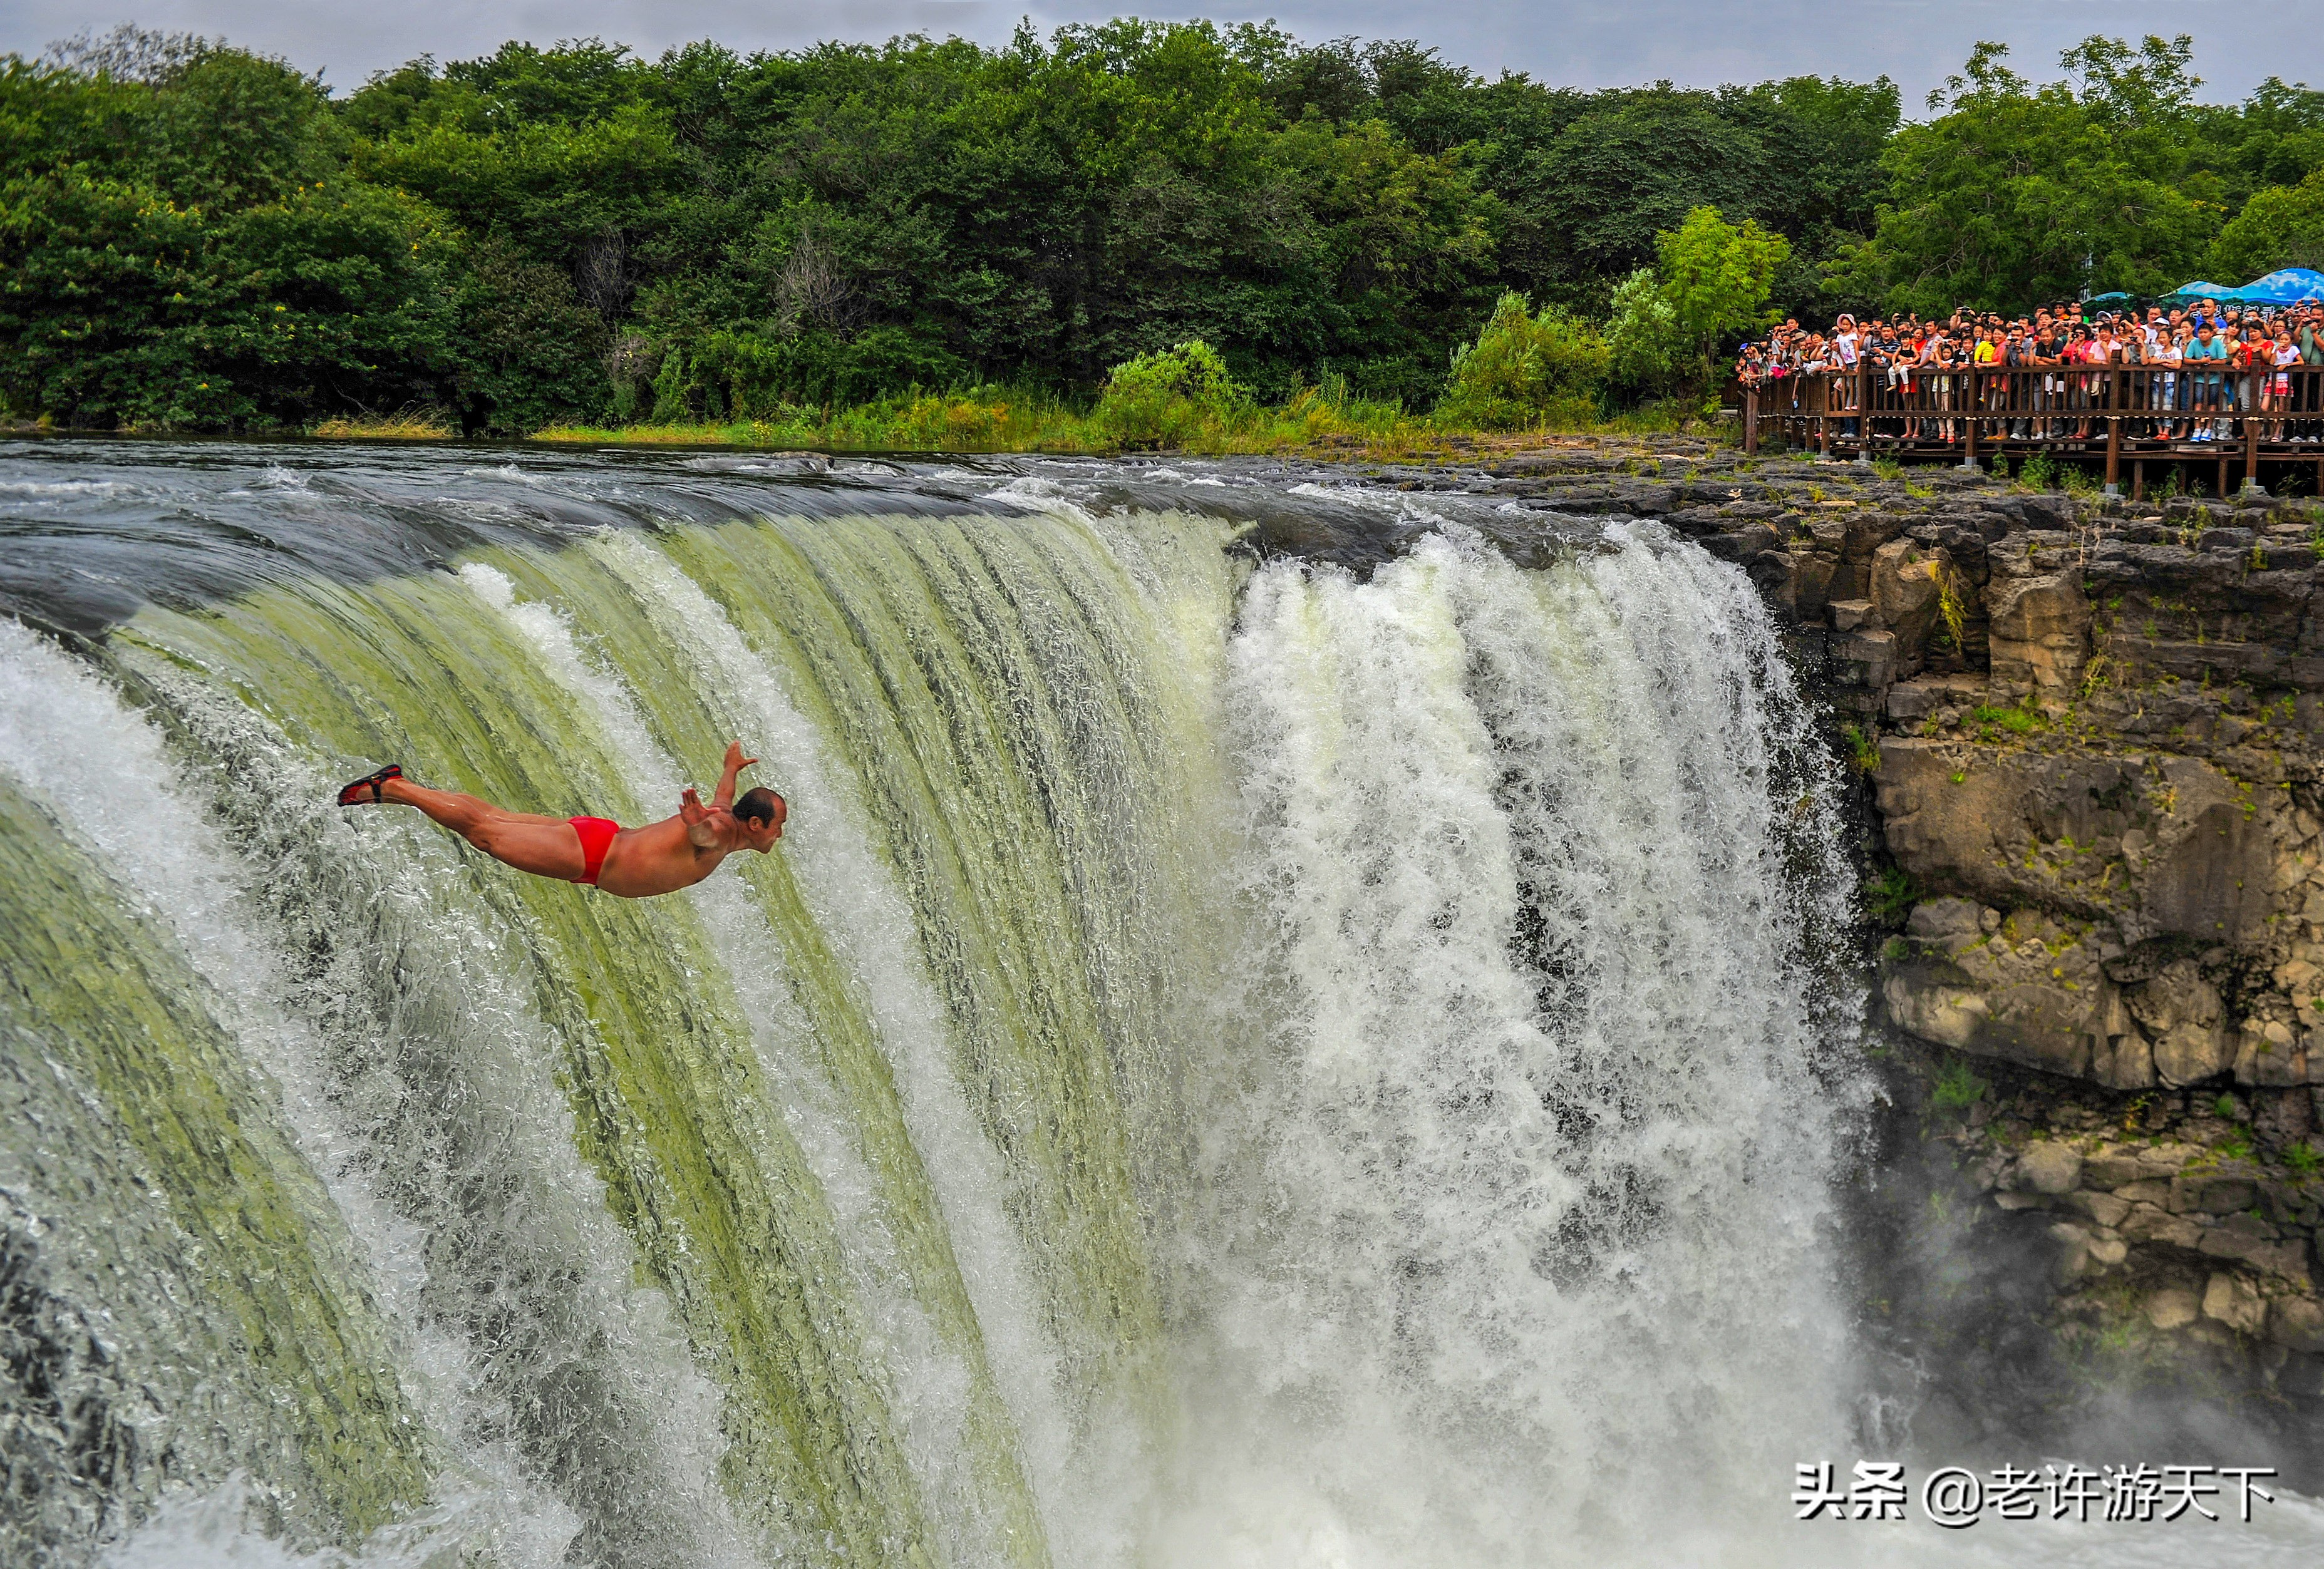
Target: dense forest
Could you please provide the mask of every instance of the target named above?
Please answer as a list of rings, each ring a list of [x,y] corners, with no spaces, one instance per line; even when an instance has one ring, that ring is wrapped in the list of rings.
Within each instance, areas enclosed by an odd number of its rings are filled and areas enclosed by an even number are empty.
[[[1453,355],[1513,289],[1557,322],[1605,323],[1701,208],[1788,241],[1757,252],[1787,309],[2012,303],[2094,288],[2164,289],[2209,267],[2235,280],[2324,255],[2324,95],[2271,80],[2242,105],[2200,104],[2186,42],[2091,41],[2065,57],[2063,81],[2030,84],[1990,45],[1911,124],[1892,85],[1801,78],[1743,87],[1583,91],[1469,71],[1417,42],[1299,41],[1271,26],[1113,22],[986,46],[917,38],[746,57],[706,41],[648,60],[594,41],[407,64],[339,98],[293,65],[198,39],[124,32],[0,62],[0,394],[13,417],[188,430],[298,427],[337,413],[429,406],[471,432],[521,433],[558,420],[713,419],[994,383],[1085,397],[1122,361],[1195,337],[1215,346],[1237,382],[1270,399],[1323,380],[1422,409],[1443,395]]]

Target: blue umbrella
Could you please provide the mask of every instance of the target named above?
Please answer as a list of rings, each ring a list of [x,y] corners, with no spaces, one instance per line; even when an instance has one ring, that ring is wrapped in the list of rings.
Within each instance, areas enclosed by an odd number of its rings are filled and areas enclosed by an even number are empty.
[[[2269,274],[2233,292],[2231,298],[2255,303],[2283,305],[2293,304],[2304,299],[2324,298],[2324,272],[2304,268],[2288,268]]]

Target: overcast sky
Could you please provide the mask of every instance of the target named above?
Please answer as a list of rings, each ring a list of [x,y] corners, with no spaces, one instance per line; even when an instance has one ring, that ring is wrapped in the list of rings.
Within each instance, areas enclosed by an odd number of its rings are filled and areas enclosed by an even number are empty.
[[[650,52],[706,36],[740,50],[793,48],[828,37],[873,41],[912,31],[999,41],[1028,13],[1039,29],[1127,12],[1157,17],[1204,15],[1225,21],[1273,17],[1298,37],[1420,38],[1451,60],[1487,73],[1519,69],[1550,84],[1621,85],[1663,78],[1696,86],[1805,73],[1867,79],[1886,72],[1904,87],[1909,115],[1980,38],[2009,43],[2016,69],[2040,81],[2055,78],[2058,52],[2087,34],[2193,33],[2205,97],[2236,99],[2268,74],[2324,84],[2324,0],[2227,5],[2205,0],[1631,0],[1572,4],[1494,0],[1439,0],[1428,5],[1382,3],[1120,7],[1059,0],[1035,6],[974,0],[800,0],[777,5],[731,0],[0,0],[0,50],[33,55],[52,40],[125,20],[164,31],[191,31],[286,57],[346,91],[374,71],[424,52],[451,60],[487,52],[510,37],[542,43],[593,34]]]

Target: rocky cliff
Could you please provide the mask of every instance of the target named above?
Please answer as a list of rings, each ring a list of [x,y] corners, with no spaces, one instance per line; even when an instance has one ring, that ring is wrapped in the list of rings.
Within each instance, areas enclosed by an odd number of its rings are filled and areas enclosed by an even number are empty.
[[[2324,1211],[2324,510],[2306,502],[2129,501],[2029,491],[1978,473],[1741,458],[1678,443],[1624,451],[1582,447],[1501,463],[1471,483],[1551,500],[1565,509],[1655,516],[1747,569],[1793,628],[1799,664],[1830,701],[1865,787],[1867,909],[1877,924],[1877,1007],[1894,1032],[1888,1087],[1898,1109],[1868,1185],[1902,1233],[1928,1232],[1930,1207],[1987,1241],[1941,1267],[1978,1280],[1987,1323],[1964,1323],[1926,1301],[1893,1305],[1903,1339],[1955,1363],[1981,1356],[2027,1390],[2147,1383],[2235,1407],[2290,1436],[2324,1425],[2324,1305],[2318,1297],[2318,1228]],[[1891,1264],[1928,1277],[1941,1252],[1929,1235],[1899,1235]]]

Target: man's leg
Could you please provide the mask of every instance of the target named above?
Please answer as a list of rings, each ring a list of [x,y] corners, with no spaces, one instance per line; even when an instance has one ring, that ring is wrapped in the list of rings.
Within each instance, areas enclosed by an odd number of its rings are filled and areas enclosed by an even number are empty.
[[[380,790],[383,801],[411,805],[484,852],[520,870],[540,876],[577,881],[586,870],[577,832],[566,819],[508,812],[473,795],[423,787],[405,778],[384,781]]]

